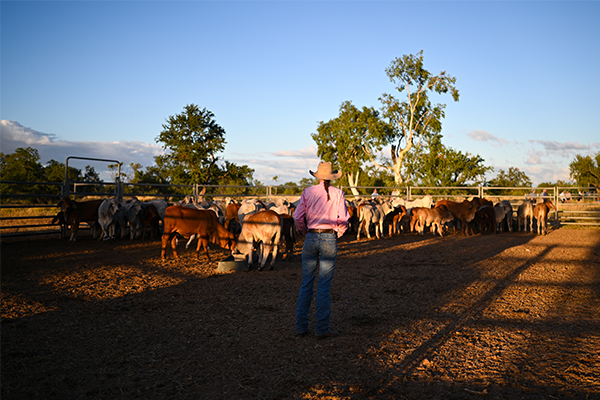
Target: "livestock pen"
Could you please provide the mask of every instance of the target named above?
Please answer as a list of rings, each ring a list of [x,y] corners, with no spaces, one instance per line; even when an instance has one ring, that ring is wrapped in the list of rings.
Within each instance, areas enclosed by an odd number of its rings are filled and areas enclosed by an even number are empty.
[[[117,179],[113,182],[75,182],[61,183],[0,181],[0,238],[47,235],[66,235],[65,227],[53,222],[59,210],[56,206],[65,193],[76,199],[92,199],[113,197],[124,198],[163,199],[173,203],[190,195],[197,202],[200,198],[213,199],[223,199],[227,197],[236,199],[255,198],[270,201],[276,198],[286,197],[297,198],[304,187],[299,186],[270,185],[258,186],[230,185],[176,185],[141,183],[124,183]],[[544,189],[535,187],[427,187],[412,186],[398,187],[364,186],[354,187],[340,186],[349,199],[360,197],[369,197],[371,192],[376,188],[379,196],[386,197],[400,197],[410,201],[429,193],[436,200],[443,199],[460,200],[475,197],[487,198],[495,202],[503,200],[509,201],[515,211],[533,189]],[[600,226],[600,203],[594,187],[554,187],[549,189],[548,197],[556,207],[550,215],[549,222],[557,227],[563,225],[586,226]],[[561,201],[559,193],[564,190],[578,191],[569,200]]]

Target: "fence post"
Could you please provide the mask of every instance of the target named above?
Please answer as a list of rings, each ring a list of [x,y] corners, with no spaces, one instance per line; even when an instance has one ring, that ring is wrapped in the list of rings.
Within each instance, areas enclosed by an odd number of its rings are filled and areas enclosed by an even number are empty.
[[[553,198],[555,207],[554,214],[555,212],[554,224],[555,228],[558,228],[560,226],[559,219],[558,207],[559,205],[558,200],[559,202],[558,193],[558,188],[556,185],[554,188],[554,194]]]

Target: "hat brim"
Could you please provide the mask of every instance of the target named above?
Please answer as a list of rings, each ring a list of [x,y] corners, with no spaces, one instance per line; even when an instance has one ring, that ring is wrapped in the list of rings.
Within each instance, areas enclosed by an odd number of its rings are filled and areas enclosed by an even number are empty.
[[[316,172],[309,170],[309,173],[315,177],[315,178],[325,180],[334,180],[338,179],[342,176],[342,172],[340,171],[334,170],[331,175],[325,174],[320,174],[318,171]]]

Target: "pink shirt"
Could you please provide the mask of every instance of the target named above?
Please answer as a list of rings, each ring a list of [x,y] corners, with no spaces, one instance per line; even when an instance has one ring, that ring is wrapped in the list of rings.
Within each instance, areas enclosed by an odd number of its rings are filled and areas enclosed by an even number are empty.
[[[324,188],[323,183],[306,188],[303,192],[299,203],[293,214],[293,216],[297,229],[305,235],[309,229],[334,229],[340,238],[348,228],[349,215],[346,207],[344,194],[340,189],[330,186],[329,189],[330,201],[327,200],[327,193]]]

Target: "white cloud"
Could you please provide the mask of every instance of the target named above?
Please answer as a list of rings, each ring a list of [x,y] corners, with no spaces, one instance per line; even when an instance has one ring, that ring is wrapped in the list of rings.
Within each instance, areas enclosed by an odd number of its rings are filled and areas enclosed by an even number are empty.
[[[509,144],[509,142],[505,139],[496,137],[488,132],[483,130],[474,130],[466,134],[468,137],[476,141],[491,142],[493,146],[499,146]]]
[[[290,182],[297,182],[304,178],[310,178],[308,171],[317,169],[319,160],[317,153],[316,146],[312,145],[306,148],[297,150],[284,150],[272,153],[256,154],[232,153],[226,153],[224,158],[239,165],[247,165],[255,170],[254,178],[264,184],[280,184]],[[278,178],[276,182],[272,180],[275,176]]]
[[[278,157],[295,158],[306,158],[313,159],[317,158],[317,149],[315,145],[312,145],[307,148],[298,150],[284,150],[275,152],[270,154]]]
[[[38,150],[40,157],[40,163],[45,164],[52,159],[64,163],[69,156],[116,160],[122,162],[126,166],[132,163],[138,163],[145,167],[153,165],[155,156],[163,153],[162,148],[156,144],[150,144],[138,141],[99,142],[95,141],[67,141],[59,140],[56,135],[43,133],[23,126],[16,121],[0,120],[0,148],[3,153],[11,153],[20,147],[32,147]],[[69,166],[81,169],[87,165],[93,166],[103,179],[107,179],[110,175],[107,167],[108,163],[84,160],[69,160]]]

